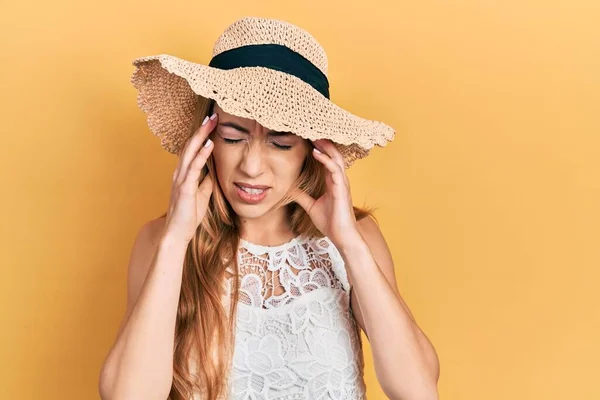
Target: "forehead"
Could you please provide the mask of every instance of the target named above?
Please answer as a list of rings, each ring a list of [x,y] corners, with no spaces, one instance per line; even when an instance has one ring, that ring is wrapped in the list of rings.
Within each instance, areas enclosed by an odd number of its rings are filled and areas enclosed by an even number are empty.
[[[246,118],[233,115],[226,112],[215,102],[214,105],[214,111],[219,114],[219,126],[229,127],[243,133],[250,133],[254,130],[258,129],[272,136],[295,137],[301,137],[291,132],[283,132],[271,130],[263,126],[253,119]]]
[[[235,120],[240,122],[249,123],[255,123],[255,121],[251,119],[236,116],[232,114],[230,114],[226,112],[215,102],[213,104],[213,111],[219,114],[220,119],[226,118],[228,120]]]

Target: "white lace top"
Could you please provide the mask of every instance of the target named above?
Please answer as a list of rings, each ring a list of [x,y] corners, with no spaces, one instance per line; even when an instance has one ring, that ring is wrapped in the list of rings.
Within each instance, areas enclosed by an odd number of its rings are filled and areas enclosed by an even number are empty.
[[[240,279],[235,338],[235,346],[229,382],[229,400],[267,400],[302,399],[307,400],[330,399],[349,400],[366,399],[363,375],[364,362],[359,328],[354,319],[350,306],[350,287],[342,257],[329,238],[313,238],[297,237],[281,246],[260,246],[241,240],[238,256]]]

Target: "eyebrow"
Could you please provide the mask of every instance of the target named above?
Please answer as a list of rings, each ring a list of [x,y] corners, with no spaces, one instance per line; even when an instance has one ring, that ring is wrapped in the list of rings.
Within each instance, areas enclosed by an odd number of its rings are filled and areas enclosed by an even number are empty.
[[[239,125],[233,122],[224,122],[218,124],[225,127],[230,127],[235,129],[243,133],[250,134],[250,131],[242,126]],[[281,132],[271,130],[267,132],[268,135],[273,136],[280,137],[284,136],[289,136],[294,135],[290,132]]]

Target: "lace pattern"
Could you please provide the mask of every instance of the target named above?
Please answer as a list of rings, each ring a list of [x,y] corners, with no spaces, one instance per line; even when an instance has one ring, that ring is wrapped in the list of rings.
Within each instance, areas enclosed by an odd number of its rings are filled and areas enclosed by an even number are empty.
[[[308,238],[298,237],[280,246],[259,246],[241,239],[238,255],[240,287],[236,323],[234,356],[229,382],[230,391],[227,399],[307,399],[328,399],[351,400],[366,399],[363,375],[364,363],[359,331],[351,312],[349,285],[343,260],[332,242],[327,238]]]
[[[335,253],[333,244],[326,238],[315,239],[311,240],[307,238],[294,238],[290,242],[277,246],[259,246],[241,239],[238,255],[238,263],[241,277],[239,301],[244,304],[265,309],[273,308],[288,304],[293,300],[316,289],[327,287],[349,290],[345,269],[340,263],[340,257]]]

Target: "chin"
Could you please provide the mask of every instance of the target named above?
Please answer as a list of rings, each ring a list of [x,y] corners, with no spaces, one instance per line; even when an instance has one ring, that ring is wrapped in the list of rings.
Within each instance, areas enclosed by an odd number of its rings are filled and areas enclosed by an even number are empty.
[[[268,205],[264,204],[251,205],[238,202],[230,202],[231,205],[236,214],[241,218],[252,219],[258,218],[264,215],[272,208]]]
[[[258,218],[266,214],[271,211],[276,201],[269,197],[274,194],[269,192],[269,196],[259,203],[255,204],[249,204],[239,199],[236,193],[230,193],[229,196],[226,196],[229,203],[234,211],[240,218],[253,219]]]

